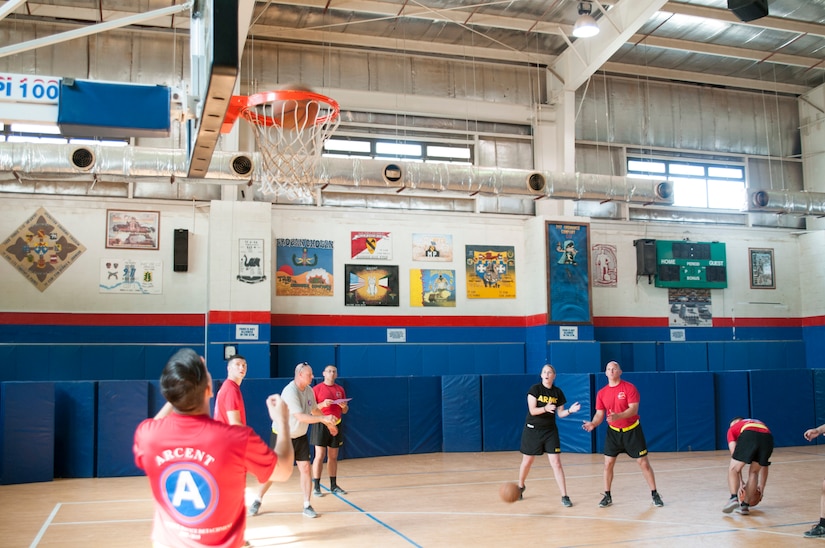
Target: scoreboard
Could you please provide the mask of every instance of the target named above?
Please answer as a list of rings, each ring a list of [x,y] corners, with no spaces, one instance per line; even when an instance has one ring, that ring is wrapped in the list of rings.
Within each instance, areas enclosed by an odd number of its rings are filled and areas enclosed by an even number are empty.
[[[700,242],[656,240],[656,261],[657,269],[655,287],[692,288],[727,288],[726,261],[726,249],[724,243],[716,242]]]

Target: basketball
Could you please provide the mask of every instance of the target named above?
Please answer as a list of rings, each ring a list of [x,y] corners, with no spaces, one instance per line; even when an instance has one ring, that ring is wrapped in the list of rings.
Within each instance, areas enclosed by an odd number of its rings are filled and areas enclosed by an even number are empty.
[[[520,489],[516,483],[512,482],[508,482],[501,485],[499,491],[500,496],[502,500],[509,503],[513,503],[519,499],[521,493]]]
[[[279,121],[278,125],[285,130],[293,131],[298,130],[302,130],[309,124],[314,124],[317,118],[319,110],[319,104],[316,100],[290,99],[272,102],[272,117]],[[304,84],[288,84],[280,87],[281,90],[302,91],[313,92],[313,90]]]
[[[763,494],[760,488],[758,486],[753,496],[749,502],[749,507],[754,507],[759,504],[762,499]],[[744,500],[745,494],[745,487],[741,485],[738,494],[738,499],[740,503]]]

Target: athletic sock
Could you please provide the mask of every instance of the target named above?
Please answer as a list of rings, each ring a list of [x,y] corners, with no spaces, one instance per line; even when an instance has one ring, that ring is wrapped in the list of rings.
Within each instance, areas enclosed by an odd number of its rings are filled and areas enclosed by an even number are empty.
[[[314,486],[315,490],[320,490],[320,478],[316,479],[313,479]]]
[[[607,496],[611,496],[611,491],[606,491],[603,493]]]
[[[656,491],[655,489],[651,491],[651,496],[654,496],[658,494],[657,489]]]
[[[337,477],[330,477],[330,488],[333,489],[337,486]]]
[[[820,518],[819,525],[820,526],[825,527],[825,518]]]
[[[736,494],[731,494],[730,496],[730,500],[738,499],[738,495]]]

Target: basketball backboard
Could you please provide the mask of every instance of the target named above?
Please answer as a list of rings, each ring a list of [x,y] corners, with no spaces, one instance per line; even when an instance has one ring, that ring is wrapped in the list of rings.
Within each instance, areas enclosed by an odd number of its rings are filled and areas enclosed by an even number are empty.
[[[195,0],[191,13],[190,36],[191,72],[190,79],[190,110],[194,117],[188,121],[189,143],[189,156],[188,177],[205,178],[220,135],[222,124],[237,82],[241,57],[255,4],[255,0]]]

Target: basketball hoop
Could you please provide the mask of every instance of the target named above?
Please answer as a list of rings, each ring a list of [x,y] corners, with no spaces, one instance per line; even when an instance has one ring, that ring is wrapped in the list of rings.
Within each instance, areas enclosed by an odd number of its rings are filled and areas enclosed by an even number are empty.
[[[248,96],[232,96],[222,128],[223,133],[229,132],[239,115],[253,126],[256,144],[261,155],[261,177],[259,189],[264,194],[284,194],[291,199],[311,196],[313,187],[318,183],[316,169],[322,154],[324,143],[337,128],[339,121],[339,104],[331,98],[306,90],[292,90],[265,91]]]

